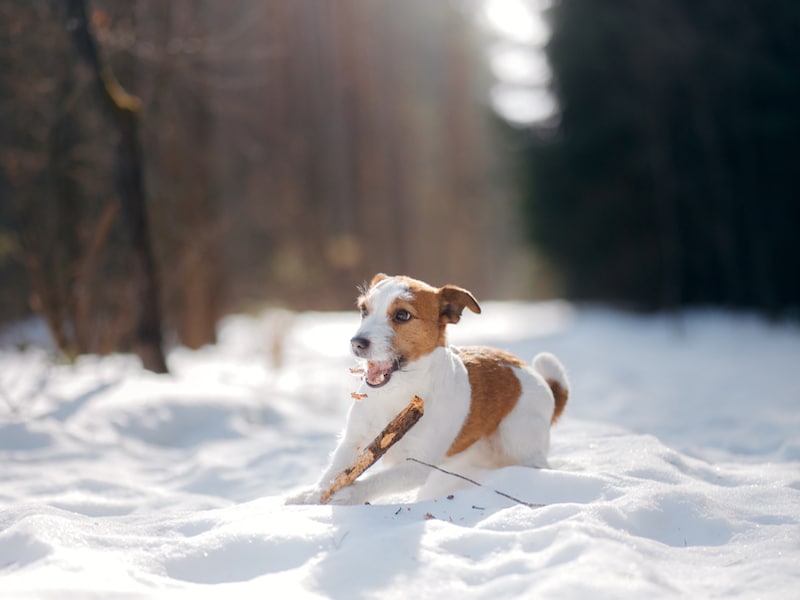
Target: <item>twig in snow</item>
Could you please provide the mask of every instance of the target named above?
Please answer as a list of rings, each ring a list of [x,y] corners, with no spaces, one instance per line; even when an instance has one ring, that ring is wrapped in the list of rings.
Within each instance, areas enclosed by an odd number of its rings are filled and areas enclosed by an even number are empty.
[[[448,475],[459,478],[479,487],[487,487],[482,484],[463,475],[450,471],[429,463],[410,457],[409,456],[406,460],[415,462],[441,472]],[[540,508],[546,506],[543,504],[531,503],[521,500],[501,491],[496,490],[492,490],[494,493],[511,500],[519,504],[532,508]]]

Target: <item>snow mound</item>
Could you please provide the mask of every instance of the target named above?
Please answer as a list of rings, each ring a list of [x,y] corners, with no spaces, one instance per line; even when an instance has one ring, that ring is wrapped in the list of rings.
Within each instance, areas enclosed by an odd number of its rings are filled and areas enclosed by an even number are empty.
[[[170,354],[171,376],[144,373],[132,356],[86,357],[71,366],[53,364],[44,351],[7,344],[0,352],[0,598],[255,597],[322,598],[492,598],[791,597],[800,587],[800,374],[800,331],[793,325],[769,323],[750,315],[697,311],[670,317],[638,317],[596,308],[556,304],[486,303],[481,317],[468,315],[451,331],[454,344],[494,344],[525,358],[552,351],[568,369],[571,391],[568,407],[553,433],[549,469],[508,468],[478,473],[479,486],[458,479],[453,494],[418,503],[402,497],[371,506],[284,506],[283,497],[317,478],[342,426],[353,385],[347,348],[358,315],[268,313],[259,318],[233,317],[223,322],[219,345],[194,352],[179,349]]]

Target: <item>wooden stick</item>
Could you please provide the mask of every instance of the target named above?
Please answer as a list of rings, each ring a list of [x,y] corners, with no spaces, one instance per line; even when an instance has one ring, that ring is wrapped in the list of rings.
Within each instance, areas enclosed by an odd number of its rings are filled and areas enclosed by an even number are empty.
[[[337,491],[352,484],[363,472],[371,466],[407,433],[409,429],[417,423],[424,413],[424,401],[415,395],[411,401],[358,456],[354,464],[342,471],[335,479],[330,487],[321,495],[321,503],[326,504]]]
[[[437,466],[417,459],[409,456],[406,461],[412,461],[451,476],[459,478],[480,487],[487,487],[482,484],[461,474],[450,471]],[[521,500],[501,491],[492,489],[494,490],[490,490],[497,494],[513,501],[519,504],[533,508],[541,508],[547,505],[543,504],[533,503]]]

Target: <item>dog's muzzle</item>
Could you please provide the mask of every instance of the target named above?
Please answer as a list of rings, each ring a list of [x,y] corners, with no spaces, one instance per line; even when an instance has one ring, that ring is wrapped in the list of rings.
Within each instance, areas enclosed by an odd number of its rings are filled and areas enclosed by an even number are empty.
[[[374,388],[382,387],[387,384],[393,373],[400,368],[400,363],[396,358],[382,361],[368,360],[364,374],[364,379],[367,385]],[[363,359],[368,359],[371,344],[370,339],[358,336],[351,339],[351,348],[354,355]]]

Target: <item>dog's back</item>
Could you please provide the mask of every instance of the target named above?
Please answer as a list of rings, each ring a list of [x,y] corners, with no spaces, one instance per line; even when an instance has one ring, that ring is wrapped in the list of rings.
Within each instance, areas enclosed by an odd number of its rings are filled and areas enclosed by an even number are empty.
[[[493,468],[515,464],[542,467],[547,466],[546,458],[549,448],[549,427],[563,412],[569,393],[569,385],[564,368],[555,356],[545,353],[537,355],[530,366],[514,355],[498,349],[486,347],[463,347],[452,349],[467,369],[471,391],[471,403],[469,413],[459,433],[448,450],[447,457],[464,464]]]

